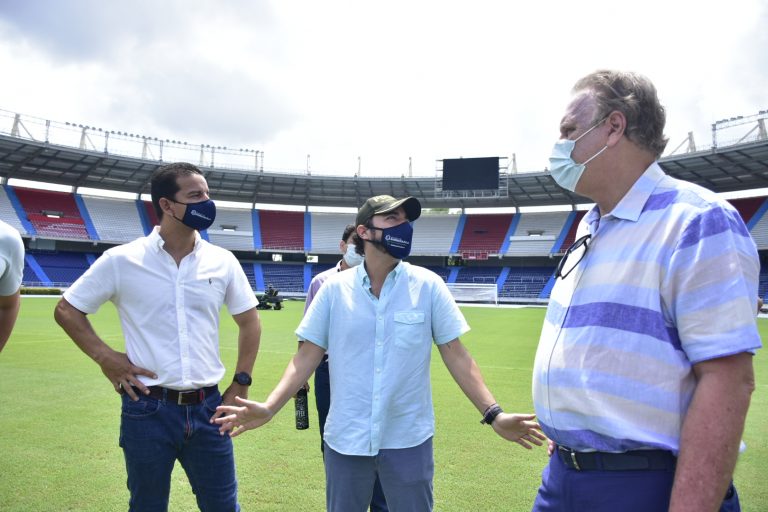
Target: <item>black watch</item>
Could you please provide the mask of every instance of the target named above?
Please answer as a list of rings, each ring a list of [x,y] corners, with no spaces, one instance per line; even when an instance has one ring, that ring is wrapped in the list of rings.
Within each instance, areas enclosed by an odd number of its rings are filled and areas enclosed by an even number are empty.
[[[252,383],[252,379],[250,375],[246,372],[239,372],[234,375],[233,381],[241,385],[246,386],[250,386]]]

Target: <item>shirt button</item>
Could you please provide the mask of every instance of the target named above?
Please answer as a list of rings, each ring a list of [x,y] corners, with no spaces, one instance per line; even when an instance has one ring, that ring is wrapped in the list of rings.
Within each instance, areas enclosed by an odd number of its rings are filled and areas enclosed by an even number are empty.
[[[376,368],[376,372],[379,373],[381,372],[381,368]]]

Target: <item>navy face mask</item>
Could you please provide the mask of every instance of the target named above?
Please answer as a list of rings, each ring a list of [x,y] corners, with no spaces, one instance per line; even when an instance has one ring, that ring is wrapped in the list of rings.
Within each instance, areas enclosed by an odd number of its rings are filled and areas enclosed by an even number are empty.
[[[405,222],[393,227],[386,228],[368,227],[371,229],[382,231],[382,237],[380,241],[365,240],[371,243],[377,244],[382,246],[388,254],[397,259],[405,259],[410,253],[413,234],[413,228],[410,222]]]
[[[214,203],[211,199],[195,203],[186,203],[175,201],[171,199],[174,202],[186,205],[186,210],[184,215],[180,222],[189,227],[201,231],[207,229],[213,224],[216,214],[216,208]]]

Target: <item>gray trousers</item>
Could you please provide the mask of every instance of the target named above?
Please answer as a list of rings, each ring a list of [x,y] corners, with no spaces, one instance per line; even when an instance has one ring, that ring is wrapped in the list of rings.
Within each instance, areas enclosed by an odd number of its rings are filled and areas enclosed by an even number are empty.
[[[418,446],[402,449],[382,449],[376,456],[353,456],[340,454],[326,445],[324,459],[326,471],[326,503],[328,512],[366,512],[370,504],[375,480],[378,475],[390,512],[430,512],[433,508],[433,484],[434,466],[432,437]]]

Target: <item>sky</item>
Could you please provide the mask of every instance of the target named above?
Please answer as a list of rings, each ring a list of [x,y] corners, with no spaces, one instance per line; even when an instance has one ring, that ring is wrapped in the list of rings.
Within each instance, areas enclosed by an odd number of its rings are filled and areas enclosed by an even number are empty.
[[[698,145],[709,146],[713,121],[768,110],[768,3],[763,0],[731,0],[726,4],[707,0],[579,1],[366,1],[131,0],[0,0],[0,109],[55,121],[71,121],[155,137],[263,151],[263,169],[351,176],[359,170],[362,176],[433,176],[443,158],[499,156],[515,160],[519,173],[544,170],[573,84],[584,75],[603,67],[641,72],[654,82],[667,112],[668,151],[677,147],[691,130]]]

